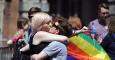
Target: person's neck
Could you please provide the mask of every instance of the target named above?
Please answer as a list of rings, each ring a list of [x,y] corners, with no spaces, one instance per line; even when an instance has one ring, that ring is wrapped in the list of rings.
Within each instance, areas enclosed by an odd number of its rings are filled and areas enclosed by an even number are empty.
[[[97,20],[100,22],[98,23],[104,26],[106,26],[106,21],[102,19]]]

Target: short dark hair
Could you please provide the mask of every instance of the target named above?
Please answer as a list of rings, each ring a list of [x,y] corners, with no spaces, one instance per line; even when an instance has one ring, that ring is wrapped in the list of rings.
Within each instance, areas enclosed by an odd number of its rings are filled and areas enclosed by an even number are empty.
[[[41,9],[37,7],[33,7],[29,9],[28,14],[29,16],[35,13],[40,12],[41,12]]]
[[[20,17],[17,22],[17,28],[19,29],[23,29],[26,24],[30,24],[28,23],[28,19],[24,17]]]
[[[104,3],[100,3],[102,4],[99,4],[98,9],[100,12],[101,8],[109,9],[109,8],[108,4]]]

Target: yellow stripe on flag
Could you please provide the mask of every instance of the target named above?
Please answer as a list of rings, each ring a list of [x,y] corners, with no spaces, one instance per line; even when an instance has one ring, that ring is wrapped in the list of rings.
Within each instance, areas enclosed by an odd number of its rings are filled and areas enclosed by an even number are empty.
[[[100,51],[97,49],[92,45],[88,42],[86,41],[88,40],[85,40],[78,35],[79,36],[74,36],[70,38],[70,42],[71,42],[77,46],[79,47],[77,48],[79,48],[89,55],[90,56],[94,57],[95,58],[99,58],[101,60],[110,60],[109,56],[107,55],[105,51],[104,52],[102,47],[102,51]],[[95,41],[94,40],[94,42],[95,42]],[[93,42],[92,41],[92,43],[93,43]]]

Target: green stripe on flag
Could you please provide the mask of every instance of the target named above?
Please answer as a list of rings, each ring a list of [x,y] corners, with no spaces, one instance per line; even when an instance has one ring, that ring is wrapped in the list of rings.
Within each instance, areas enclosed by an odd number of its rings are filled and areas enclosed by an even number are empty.
[[[74,37],[70,38],[71,42],[78,46],[80,49],[84,50],[87,54],[90,54],[90,56],[95,56],[96,54],[99,53],[99,50],[96,49],[95,47],[93,47],[91,44],[89,44],[90,43],[83,39],[80,36],[74,36]],[[94,51],[96,51],[94,52]],[[93,49],[93,50],[92,49]],[[91,50],[91,51],[90,51]],[[91,53],[91,54],[90,54]]]
[[[107,57],[108,55],[106,54],[106,52],[101,48],[101,46],[98,49],[96,48],[95,47],[94,44],[92,45],[91,42],[95,42],[95,41],[90,41],[90,40],[93,40],[91,38],[84,34],[80,34],[81,35],[75,36],[70,38],[70,42],[74,43],[75,45],[78,46],[79,48],[82,49],[84,52],[86,52],[89,56],[96,57],[96,58],[100,58],[100,55],[103,60],[105,58],[109,60],[109,57]],[[101,52],[103,52],[103,54],[100,54]],[[97,44],[97,46],[100,46]],[[97,55],[99,55],[97,56]],[[86,36],[86,37],[85,36]],[[87,39],[87,40],[86,40]],[[90,43],[89,42],[90,42]],[[102,56],[103,55],[103,56]],[[106,56],[106,57],[105,57]]]
[[[90,38],[91,37],[84,35],[86,34],[79,34],[79,36],[88,42],[93,46],[99,50],[100,51],[104,51],[100,45],[94,40]]]

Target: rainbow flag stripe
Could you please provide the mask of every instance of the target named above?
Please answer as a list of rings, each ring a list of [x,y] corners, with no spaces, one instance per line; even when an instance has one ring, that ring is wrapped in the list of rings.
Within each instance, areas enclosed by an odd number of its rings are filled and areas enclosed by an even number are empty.
[[[91,37],[85,34],[81,33],[77,35],[70,38],[69,37],[70,40],[67,49],[68,47],[68,54],[79,60],[110,60],[110,58],[106,52],[104,50],[95,40],[91,39]]]

